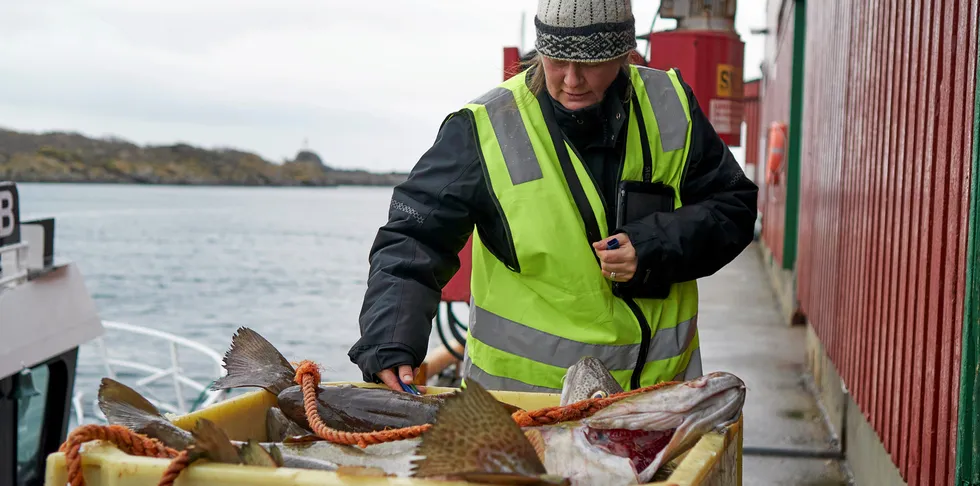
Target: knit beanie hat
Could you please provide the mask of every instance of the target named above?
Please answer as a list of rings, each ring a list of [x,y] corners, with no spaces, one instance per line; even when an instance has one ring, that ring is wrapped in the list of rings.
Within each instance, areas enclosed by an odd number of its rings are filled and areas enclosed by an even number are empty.
[[[535,46],[540,54],[557,60],[599,62],[618,58],[636,48],[635,24],[631,9],[630,0],[539,0],[535,23],[537,34]]]

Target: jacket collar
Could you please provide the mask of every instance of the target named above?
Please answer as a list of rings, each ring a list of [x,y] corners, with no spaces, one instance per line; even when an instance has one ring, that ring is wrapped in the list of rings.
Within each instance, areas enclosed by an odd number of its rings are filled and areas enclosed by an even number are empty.
[[[607,90],[601,102],[588,107],[570,111],[546,92],[546,97],[551,103],[554,109],[556,120],[561,129],[580,150],[596,146],[610,148],[615,147],[628,115],[628,100],[624,100],[629,82],[628,76],[621,72]]]

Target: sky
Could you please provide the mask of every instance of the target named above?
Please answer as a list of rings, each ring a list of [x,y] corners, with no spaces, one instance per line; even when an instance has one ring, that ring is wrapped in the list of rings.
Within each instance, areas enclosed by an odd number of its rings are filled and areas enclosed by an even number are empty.
[[[0,2],[0,127],[21,131],[71,131],[94,137],[119,137],[141,145],[186,143],[209,148],[233,148],[249,151],[275,162],[290,159],[308,145],[331,167],[408,172],[431,144],[444,117],[502,81],[502,47],[511,46],[533,47],[536,0],[412,0],[366,1],[294,0],[34,0]],[[765,26],[765,0],[739,0],[736,27],[745,44],[745,79],[758,78],[765,37],[748,32]],[[648,32],[660,1],[633,1],[638,34]],[[674,20],[658,19],[653,30],[673,28]],[[742,148],[731,148],[741,163]]]

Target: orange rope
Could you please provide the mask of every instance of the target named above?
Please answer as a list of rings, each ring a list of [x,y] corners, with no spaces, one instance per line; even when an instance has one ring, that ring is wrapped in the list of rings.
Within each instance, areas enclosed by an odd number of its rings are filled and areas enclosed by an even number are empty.
[[[426,424],[398,429],[392,429],[372,432],[358,433],[340,431],[328,427],[322,420],[317,411],[317,389],[321,379],[317,365],[309,361],[304,360],[297,369],[295,378],[297,383],[301,384],[304,398],[304,407],[308,421],[312,430],[320,437],[330,442],[351,445],[357,445],[362,448],[368,445],[414,438],[419,436],[431,427],[431,424]]]
[[[102,440],[110,442],[123,451],[132,455],[172,459],[157,486],[172,486],[179,474],[191,464],[189,450],[178,451],[165,445],[160,441],[135,432],[121,425],[107,425],[89,424],[78,427],[70,433],[65,442],[60,446],[59,451],[65,453],[68,472],[68,485],[73,486],[85,486],[84,477],[82,473],[80,450],[81,444],[93,440]],[[311,427],[316,434],[329,442],[364,447],[368,445],[415,438],[431,428],[432,424],[425,424],[397,429],[360,433],[338,431],[325,425],[317,411],[317,391],[321,378],[317,365],[312,362],[303,360],[297,368],[295,379],[302,387],[305,411]],[[605,398],[587,399],[569,405],[549,407],[529,411],[519,410],[511,415],[520,427],[544,425],[583,419],[624,398],[670,385],[677,382],[665,382],[634,390],[623,392]],[[542,443],[533,444],[540,455]]]
[[[69,435],[64,443],[60,446],[59,451],[65,453],[68,472],[68,483],[72,486],[85,486],[82,470],[80,451],[81,444],[93,440],[101,440],[111,442],[122,451],[133,455],[163,458],[169,458],[179,455],[176,450],[168,447],[159,441],[134,432],[126,427],[118,425],[110,425],[88,424],[76,428]]]
[[[432,424],[425,424],[401,428],[361,433],[338,431],[327,426],[320,417],[317,410],[317,391],[321,378],[317,365],[305,359],[297,366],[295,381],[302,386],[305,413],[311,428],[319,437],[333,443],[365,447],[371,444],[376,444],[419,437],[430,428]],[[588,399],[564,406],[556,406],[528,411],[520,409],[511,415],[520,427],[547,425],[568,421],[579,420],[590,416],[615,402],[630,396],[646,392],[677,383],[675,382],[664,382],[642,388],[612,395],[606,398]]]
[[[159,481],[158,486],[172,486],[181,472],[189,466],[191,462],[189,451],[185,449],[178,454],[170,463]]]

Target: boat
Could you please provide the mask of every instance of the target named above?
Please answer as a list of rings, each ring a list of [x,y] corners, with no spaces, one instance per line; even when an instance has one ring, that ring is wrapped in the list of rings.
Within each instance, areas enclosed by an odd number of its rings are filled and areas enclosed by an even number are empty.
[[[212,380],[222,376],[221,355],[215,350],[173,334],[138,325],[101,320],[80,271],[73,262],[54,259],[54,219],[20,222],[16,183],[0,181],[0,337],[0,426],[0,484],[27,486],[64,484],[65,455],[57,452],[69,429],[90,420],[104,421],[92,391],[74,389],[79,346],[95,343],[108,378],[128,377],[128,383],[166,413],[179,425],[189,427],[198,417],[221,418],[232,439],[256,438],[254,425],[271,403],[267,391],[257,390],[235,397],[208,389],[209,382],[187,377],[179,363],[185,349],[199,354],[214,365]],[[677,65],[718,65],[718,80],[733,79],[732,86],[722,93],[713,75],[687,79],[704,106],[710,105],[712,122],[730,145],[739,145],[740,125],[732,120],[740,116],[742,44],[734,30],[735,0],[726,0],[689,5],[686,11],[667,3],[659,9],[657,18],[676,18],[678,29],[637,36],[649,42],[656,37],[673,44],[712,43],[725,48],[696,50],[694,58],[682,49],[669,49],[648,58],[634,50],[633,63],[664,69]],[[471,239],[460,253],[462,267],[445,288],[434,326],[442,346],[432,351],[423,364],[422,374],[432,393],[459,387],[460,365],[468,331],[466,320],[459,317],[456,308],[469,304]],[[720,434],[708,434],[686,456],[670,481],[676,484],[698,484],[713,477],[717,484],[741,484],[741,421]],[[105,472],[94,477],[140,478],[153,482],[168,464],[164,459],[135,460],[110,446],[94,450],[89,463]],[[161,344],[171,356],[170,366],[160,367],[113,357],[104,340],[109,333],[127,333]],[[503,79],[515,75],[535,53],[514,47],[503,48]],[[533,407],[557,404],[557,396],[494,392],[512,398],[512,403]],[[224,485],[244,476],[222,476],[231,471],[226,464],[206,464],[199,467]],[[341,484],[332,473],[305,471],[300,476],[321,484]],[[252,484],[272,484],[277,478],[258,470],[249,476]],[[164,388],[173,391],[166,397],[156,392]],[[379,386],[374,384],[352,383],[356,386]],[[694,9],[715,9],[715,14]]]
[[[56,259],[54,252],[54,219],[21,221],[17,185],[12,182],[0,182],[0,467],[0,485],[34,486],[42,484],[47,455],[57,449],[66,436],[71,408],[79,346],[102,335],[105,331],[79,269],[73,262]]]
[[[197,342],[152,328],[101,319],[77,263],[58,257],[55,252],[55,218],[26,221],[20,220],[20,204],[16,182],[4,181],[0,183],[0,351],[0,485],[37,486],[44,484],[45,463],[49,454],[57,450],[70,430],[87,423],[105,423],[105,419],[96,403],[97,390],[81,390],[76,383],[80,347],[87,344],[95,346],[104,376],[120,380],[143,394],[163,412],[178,415],[191,413],[212,405],[228,397],[231,392],[209,390],[210,383],[188,377],[180,364],[189,351],[200,355],[211,364],[212,380],[224,375],[221,354]],[[169,354],[170,366],[163,367],[115,357],[105,339],[120,335],[138,338],[149,349]]]

